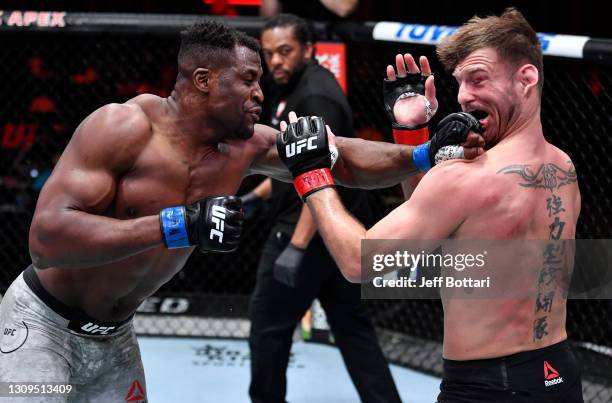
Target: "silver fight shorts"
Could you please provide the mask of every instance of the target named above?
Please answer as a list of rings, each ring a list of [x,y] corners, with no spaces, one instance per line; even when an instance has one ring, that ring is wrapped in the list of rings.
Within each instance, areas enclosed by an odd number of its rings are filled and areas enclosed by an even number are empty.
[[[147,402],[144,372],[139,349],[131,318],[119,323],[97,321],[88,317],[84,312],[68,307],[51,295],[42,287],[34,269],[30,265],[10,286],[0,304],[0,402],[87,402],[96,403],[119,402]]]

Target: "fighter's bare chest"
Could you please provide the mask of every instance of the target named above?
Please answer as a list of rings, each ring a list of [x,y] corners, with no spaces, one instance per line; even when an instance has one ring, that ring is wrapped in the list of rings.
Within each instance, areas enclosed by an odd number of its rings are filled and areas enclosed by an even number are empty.
[[[221,151],[211,153],[200,159],[195,161],[182,158],[174,153],[164,154],[155,149],[149,155],[139,159],[132,170],[120,178],[117,184],[114,210],[114,215],[120,218],[130,218],[156,214],[163,208],[170,206],[191,203],[209,196],[226,195],[236,194],[250,161],[226,149]]]

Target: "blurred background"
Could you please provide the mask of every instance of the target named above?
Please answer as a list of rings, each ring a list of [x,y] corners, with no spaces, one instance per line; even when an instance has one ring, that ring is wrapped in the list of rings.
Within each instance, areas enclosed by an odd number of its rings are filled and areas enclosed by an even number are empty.
[[[324,21],[325,17],[344,18],[356,21],[396,21],[426,24],[449,25],[459,25],[475,14],[497,13],[509,6],[515,6],[523,13],[538,32],[549,32],[600,37],[611,37],[612,33],[606,13],[602,12],[601,3],[593,0],[582,1],[572,0],[540,0],[536,1],[522,0],[474,0],[462,1],[444,0],[421,2],[406,0],[359,0],[355,10],[347,16],[341,17],[318,9],[315,1],[293,2],[285,1],[289,6],[284,9],[306,17]],[[259,15],[262,1],[256,0],[188,0],[172,1],[136,0],[115,0],[97,1],[93,0],[71,1],[46,1],[11,0],[0,2],[0,8],[7,10],[50,10],[92,12],[112,12],[182,14],[210,14],[252,16]]]

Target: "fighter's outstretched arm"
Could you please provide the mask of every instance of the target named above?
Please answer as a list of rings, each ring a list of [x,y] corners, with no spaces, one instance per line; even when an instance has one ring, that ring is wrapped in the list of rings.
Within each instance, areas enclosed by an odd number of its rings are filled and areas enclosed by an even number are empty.
[[[336,137],[329,131],[330,139],[334,139],[339,152],[339,157],[332,171],[335,181],[340,184],[348,187],[371,188],[381,188],[395,185],[406,178],[419,172],[415,166],[412,158],[415,147],[408,145],[371,141],[356,138]],[[288,183],[293,179],[285,167],[280,161],[276,146],[276,138],[278,131],[267,126],[256,125],[256,136],[268,146],[260,157],[255,160],[251,168],[251,173],[260,173]],[[465,157],[471,160],[483,152],[484,141],[482,137],[475,133],[470,133],[463,144]],[[294,121],[298,119],[292,112],[289,117]]]
[[[346,186],[365,188],[377,188],[393,186],[405,179],[419,172],[412,161],[414,146],[387,143],[383,142],[365,140],[356,138],[334,137],[339,153],[339,157],[332,171],[333,175],[337,182]]]
[[[465,203],[460,196],[448,197],[444,196],[465,194],[465,189],[461,190],[461,179],[457,178],[458,172],[467,168],[454,166],[463,162],[451,162],[444,166],[437,167],[422,179],[409,200],[398,207],[368,230],[345,210],[336,191],[331,188],[320,190],[308,196],[306,202],[317,224],[319,232],[346,279],[352,282],[362,282],[367,280],[367,274],[361,272],[361,241],[371,239],[439,240],[448,238],[464,220],[466,214]]]
[[[151,138],[151,125],[137,105],[122,105],[112,104],[101,108],[88,117],[78,128],[40,194],[30,230],[30,252],[34,264],[37,268],[58,267],[89,267],[112,262],[141,252],[161,244],[162,240],[158,215],[122,220],[105,216],[115,197],[118,178],[131,167],[141,149]]]
[[[338,183],[349,187],[372,188],[380,188],[394,185],[418,171],[412,164],[412,151],[414,147],[352,138],[338,137],[332,135],[335,140],[340,156],[333,169],[334,178]],[[278,130],[262,125],[256,125],[256,135],[268,145],[264,154],[254,161],[249,173],[257,173],[266,175],[285,182],[291,182],[292,178],[286,168],[281,162],[277,151],[276,140]],[[295,114],[291,112],[291,119],[297,120]]]

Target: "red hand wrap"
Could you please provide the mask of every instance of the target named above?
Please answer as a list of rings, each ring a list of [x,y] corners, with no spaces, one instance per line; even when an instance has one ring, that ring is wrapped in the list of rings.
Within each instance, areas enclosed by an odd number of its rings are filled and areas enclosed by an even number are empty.
[[[321,189],[334,186],[334,182],[329,168],[323,168],[321,169],[317,169],[306,172],[300,175],[294,179],[294,185],[299,195],[303,200],[310,194]]]
[[[429,140],[429,132],[427,127],[423,127],[423,128],[411,130],[401,129],[393,129],[393,136],[395,144],[418,145],[425,143]]]

